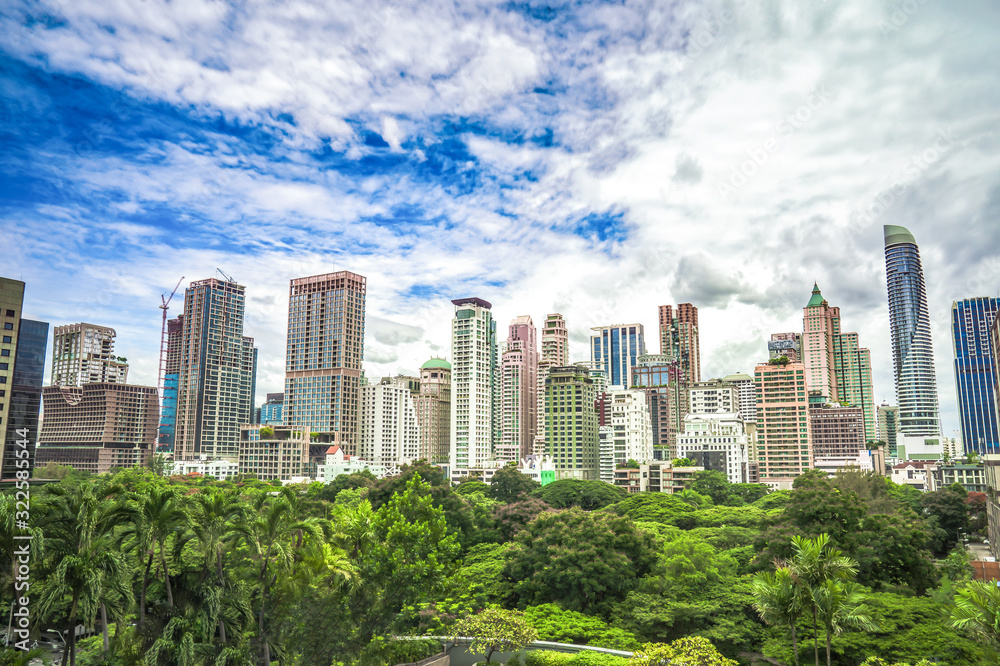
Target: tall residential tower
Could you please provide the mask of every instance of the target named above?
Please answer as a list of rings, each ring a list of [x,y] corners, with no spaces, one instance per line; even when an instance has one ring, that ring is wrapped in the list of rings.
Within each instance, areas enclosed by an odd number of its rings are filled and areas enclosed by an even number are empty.
[[[496,454],[497,459],[517,461],[532,453],[537,430],[538,380],[539,357],[536,330],[529,315],[522,315],[514,319],[509,326],[509,334],[501,360],[500,388],[501,392],[500,441]]]
[[[996,393],[996,372],[990,338],[990,331],[996,319],[1000,300],[990,297],[978,297],[952,303],[952,333],[957,391],[962,434],[965,450],[983,454],[1000,453],[1000,438],[998,434],[998,419]]]
[[[497,342],[496,323],[491,312],[492,304],[480,298],[471,297],[452,300],[455,310],[452,322],[452,399],[450,441],[450,463],[453,468],[478,468],[486,461],[493,459],[497,432]]]
[[[901,434],[905,436],[939,436],[941,432],[931,336],[925,286],[918,246],[909,231],[902,226],[884,225],[887,288],[895,381]]]

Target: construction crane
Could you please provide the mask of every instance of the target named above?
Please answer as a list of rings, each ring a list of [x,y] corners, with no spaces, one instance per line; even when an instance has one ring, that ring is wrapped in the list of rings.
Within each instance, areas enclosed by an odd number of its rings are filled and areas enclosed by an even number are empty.
[[[235,279],[219,268],[217,268],[217,272],[223,276],[228,282],[235,283]]]
[[[169,297],[161,293],[161,304],[159,307],[162,311],[161,339],[161,343],[159,359],[158,380],[157,384],[158,390],[158,396],[161,402],[161,407],[160,411],[161,421],[158,430],[158,444],[162,435],[162,428],[165,424],[162,421],[163,410],[164,388],[166,365],[167,339],[167,315],[169,304],[176,293],[184,277],[182,276],[174,288]]]

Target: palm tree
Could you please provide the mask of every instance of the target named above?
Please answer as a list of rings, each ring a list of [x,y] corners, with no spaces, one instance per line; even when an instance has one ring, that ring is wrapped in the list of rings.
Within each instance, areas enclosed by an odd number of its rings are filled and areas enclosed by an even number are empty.
[[[790,628],[795,664],[799,666],[799,657],[796,632],[796,622],[803,612],[801,595],[796,588],[792,573],[788,567],[779,567],[775,572],[762,572],[756,575],[751,585],[754,598],[753,606],[758,613],[762,621],[769,625],[786,625]]]
[[[202,560],[201,583],[205,584],[208,580],[211,572],[213,585],[225,585],[225,575],[223,561],[227,547],[237,536],[233,526],[242,518],[244,507],[241,500],[236,493],[220,491],[216,492],[203,492],[194,497],[195,517],[192,524],[192,537],[197,540],[199,552]],[[227,644],[226,624],[220,616],[218,623],[219,643]]]
[[[135,494],[117,508],[117,515],[129,521],[119,535],[118,543],[128,543],[127,548],[135,551],[143,568],[138,625],[140,632],[146,620],[146,599],[154,557],[158,556],[159,564],[163,572],[168,607],[173,607],[173,597],[170,582],[169,567],[166,557],[166,546],[172,536],[179,536],[190,524],[190,517],[176,491],[170,487],[153,486],[145,492]]]
[[[0,569],[0,608],[6,608],[11,600],[17,596],[14,587],[17,574],[18,561],[15,551],[26,543],[30,549],[32,559],[36,561],[44,551],[44,531],[35,524],[26,530],[17,528],[17,520],[25,515],[18,516],[19,510],[25,506],[18,507],[18,501],[14,493],[2,493],[0,497],[0,562],[9,563],[9,567]],[[41,498],[32,498],[32,508],[38,516],[44,514]],[[15,535],[30,536],[30,539],[15,539]]]
[[[814,589],[814,598],[820,619],[826,631],[826,646],[827,666],[831,665],[831,635],[840,635],[846,628],[855,628],[873,632],[877,628],[869,616],[864,613],[863,596],[857,585],[851,582],[844,582],[834,579],[828,579]]]
[[[322,540],[324,532],[324,521],[313,517],[301,518],[294,513],[295,506],[284,493],[275,497],[264,494],[255,497],[247,519],[234,527],[239,536],[239,541],[247,546],[258,568],[257,585],[260,596],[260,604],[258,616],[258,639],[261,645],[261,658],[265,666],[271,663],[271,646],[268,639],[265,619],[271,590],[277,579],[278,572],[290,568],[294,561],[296,549],[311,540]],[[289,544],[287,536],[292,536],[295,540]]]
[[[973,581],[958,591],[950,618],[951,626],[962,629],[968,629],[981,641],[994,648],[1000,648],[1000,589],[992,582]]]
[[[112,537],[115,521],[115,513],[113,504],[98,497],[90,486],[80,486],[71,492],[62,487],[55,487],[50,491],[56,499],[43,524],[47,539],[47,549],[56,565],[49,579],[50,585],[46,587],[40,598],[39,610],[42,618],[52,614],[55,606],[68,596],[70,601],[68,624],[69,643],[63,654],[63,665],[76,664],[76,623],[82,620],[86,626],[92,626],[99,610],[102,617],[105,651],[108,647],[107,606],[111,601],[120,625],[132,597],[130,572],[121,554],[116,551]]]
[[[818,636],[819,622],[819,610],[815,594],[827,580],[851,580],[857,575],[857,562],[851,558],[843,556],[841,551],[834,548],[829,542],[829,536],[825,533],[812,540],[796,535],[792,540],[793,558],[787,563],[795,584],[803,598],[810,603],[813,617],[815,665],[819,666]]]

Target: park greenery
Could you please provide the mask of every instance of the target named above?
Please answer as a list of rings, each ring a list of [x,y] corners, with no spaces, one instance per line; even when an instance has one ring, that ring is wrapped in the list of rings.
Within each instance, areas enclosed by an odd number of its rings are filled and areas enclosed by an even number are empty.
[[[1000,641],[1000,593],[995,586],[975,583],[958,535],[984,531],[985,500],[956,486],[925,494],[874,475],[844,471],[830,478],[814,471],[798,478],[792,490],[772,492],[757,484],[730,484],[720,472],[698,471],[683,493],[629,493],[599,481],[561,480],[542,487],[513,469],[500,470],[488,484],[475,478],[453,487],[438,468],[419,462],[384,480],[365,472],[338,477],[332,482],[277,487],[246,475],[226,482],[199,475],[164,477],[144,468],[94,476],[55,467],[38,470],[49,482],[32,487],[32,632],[57,628],[70,640],[61,663],[85,666],[234,665],[372,666],[416,661],[440,649],[440,640],[401,640],[405,637],[467,636],[488,662],[538,639],[629,651],[632,658],[532,651],[510,663],[551,664],[697,664],[707,666],[759,663],[842,666],[932,663],[958,666],[995,663]],[[16,506],[12,492],[0,494],[0,558],[12,562]],[[5,566],[0,571],[0,608],[9,608],[14,595],[15,571]],[[92,628],[94,636],[76,641],[73,626]],[[24,655],[9,650],[0,664],[15,663]]]

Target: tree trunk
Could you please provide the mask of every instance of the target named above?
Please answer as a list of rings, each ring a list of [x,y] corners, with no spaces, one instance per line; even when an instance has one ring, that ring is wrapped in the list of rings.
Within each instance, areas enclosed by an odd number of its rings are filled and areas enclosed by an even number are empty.
[[[218,584],[223,586],[224,574],[221,549],[216,551],[217,559]],[[219,635],[221,644],[225,645],[227,640],[226,637],[226,632],[224,624],[224,620],[220,617],[219,622]]]
[[[153,550],[150,550],[146,565],[144,572],[143,581],[141,591],[140,608],[140,612],[137,630],[142,630],[145,620],[146,614],[146,598],[149,581],[149,576],[153,562]]]
[[[813,609],[814,643],[814,648],[815,666],[819,666],[818,637],[818,625],[817,610],[814,605]]]
[[[102,626],[103,644],[103,654],[106,655],[109,650],[109,635],[106,605],[102,600],[100,606]]]
[[[164,550],[164,544],[162,540],[159,540],[159,546],[161,563],[163,568],[165,583],[168,607],[173,609],[173,602],[172,593],[169,576],[169,572]]]
[[[75,628],[76,622],[76,614],[78,603],[78,597],[74,595],[72,603],[70,616],[69,620],[70,624],[69,637],[69,642],[67,647],[67,651],[69,658],[69,662],[70,666],[75,666],[76,650],[75,652],[76,636]],[[64,653],[64,665],[65,663],[65,655]]]
[[[797,644],[797,640],[795,624],[793,619],[790,625],[793,647],[795,666],[799,666],[799,656]]]
[[[831,666],[831,634],[828,628],[826,638],[826,648],[827,666]]]

